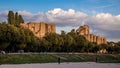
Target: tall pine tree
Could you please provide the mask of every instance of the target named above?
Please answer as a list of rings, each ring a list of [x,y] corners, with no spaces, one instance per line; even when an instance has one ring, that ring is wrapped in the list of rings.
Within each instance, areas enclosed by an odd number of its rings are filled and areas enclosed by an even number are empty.
[[[14,25],[15,24],[15,20],[13,11],[9,11],[8,16],[8,24],[13,24]]]
[[[20,14],[19,17],[19,23],[24,23],[24,20]]]
[[[17,12],[15,14],[15,26],[18,26],[19,24],[19,16]]]

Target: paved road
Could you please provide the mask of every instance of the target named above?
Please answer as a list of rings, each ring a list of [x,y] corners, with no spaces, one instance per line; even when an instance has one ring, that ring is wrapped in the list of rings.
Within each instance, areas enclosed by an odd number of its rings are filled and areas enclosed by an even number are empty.
[[[51,63],[37,64],[17,64],[9,65],[11,64],[7,65],[0,65],[0,68],[120,68],[120,63],[101,63],[87,62],[82,62],[84,63],[80,62],[82,63],[60,63],[62,64],[55,63]]]

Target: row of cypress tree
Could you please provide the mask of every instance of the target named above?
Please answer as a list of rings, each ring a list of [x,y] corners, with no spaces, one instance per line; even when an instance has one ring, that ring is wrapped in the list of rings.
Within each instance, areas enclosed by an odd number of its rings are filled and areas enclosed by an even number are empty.
[[[21,15],[18,14],[18,12],[15,13],[15,15],[13,11],[9,11],[8,16],[8,24],[10,24],[18,27],[20,24],[20,23],[24,23],[24,20]]]

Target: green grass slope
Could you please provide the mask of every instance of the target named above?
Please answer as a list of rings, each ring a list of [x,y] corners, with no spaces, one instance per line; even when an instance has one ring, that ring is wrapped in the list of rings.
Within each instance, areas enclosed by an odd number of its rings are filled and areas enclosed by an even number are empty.
[[[120,55],[110,54],[0,54],[0,64],[18,64],[33,63],[53,63],[58,62],[58,60],[59,56],[61,60],[59,61],[64,62],[95,62],[97,57],[97,62],[108,63],[120,63]]]

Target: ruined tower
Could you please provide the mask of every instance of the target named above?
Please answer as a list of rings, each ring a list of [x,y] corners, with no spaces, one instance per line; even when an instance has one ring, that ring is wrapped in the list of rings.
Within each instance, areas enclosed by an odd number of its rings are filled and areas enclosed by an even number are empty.
[[[95,43],[99,45],[100,44],[106,44],[107,43],[106,38],[98,36],[97,36],[94,34],[90,34],[89,27],[88,25],[83,25],[85,26],[81,26],[77,29],[76,33],[77,31],[77,34],[85,36],[86,39],[90,42],[91,42]]]
[[[89,26],[87,25],[83,25],[85,26],[80,26],[78,30],[77,31],[78,34],[81,35],[88,35],[89,33]]]

